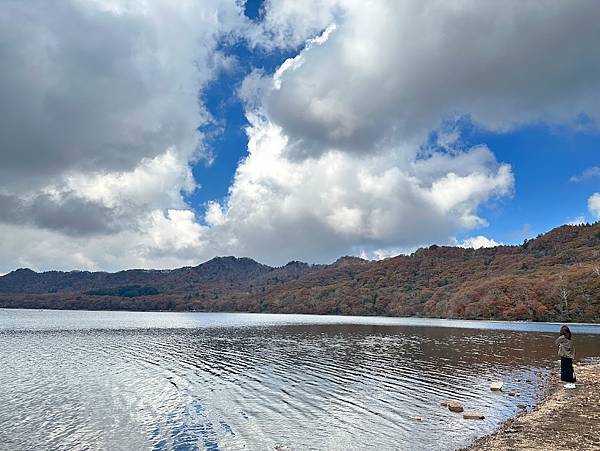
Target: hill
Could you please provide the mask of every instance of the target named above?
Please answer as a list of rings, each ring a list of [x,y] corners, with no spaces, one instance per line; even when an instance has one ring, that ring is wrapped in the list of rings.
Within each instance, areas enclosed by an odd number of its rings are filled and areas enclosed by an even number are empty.
[[[331,265],[312,265],[294,261],[282,267],[270,267],[248,258],[218,257],[197,266],[168,270],[130,270],[113,273],[77,271],[67,272],[54,271],[38,273],[28,269],[18,269],[0,278],[0,307],[198,311],[232,311],[366,315],[421,316],[456,318],[490,318],[494,319],[600,321],[600,222],[590,225],[562,226],[521,245],[477,249],[437,246],[421,249],[408,256],[402,255],[380,261],[368,261],[353,257],[343,257]]]

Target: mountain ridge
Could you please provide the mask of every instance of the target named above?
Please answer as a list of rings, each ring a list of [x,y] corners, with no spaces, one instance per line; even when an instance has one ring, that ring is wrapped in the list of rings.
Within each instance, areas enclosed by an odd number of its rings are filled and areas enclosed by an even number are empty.
[[[600,222],[577,226],[563,225],[522,244],[473,249],[435,245],[419,249],[410,255],[401,255],[378,261],[370,261],[345,255],[327,266],[294,261],[275,268],[246,257],[216,257],[198,265],[166,270],[133,269],[115,272],[63,271],[36,272],[26,268],[20,268],[0,277],[0,307],[198,311],[234,311],[292,313],[344,314],[540,320],[567,320],[600,321]],[[128,296],[114,296],[115,293],[128,293]]]

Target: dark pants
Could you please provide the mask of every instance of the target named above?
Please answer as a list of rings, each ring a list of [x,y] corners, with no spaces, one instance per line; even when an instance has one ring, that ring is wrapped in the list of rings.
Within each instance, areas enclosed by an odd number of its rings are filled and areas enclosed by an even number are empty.
[[[565,382],[571,382],[569,383],[576,382],[573,367],[573,359],[565,357],[561,357],[561,380]]]

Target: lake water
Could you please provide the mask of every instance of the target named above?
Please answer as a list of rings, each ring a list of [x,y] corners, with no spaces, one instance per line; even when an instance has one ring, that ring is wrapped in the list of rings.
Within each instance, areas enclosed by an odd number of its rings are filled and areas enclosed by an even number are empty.
[[[42,449],[175,450],[273,450],[277,444],[295,450],[412,449],[456,449],[491,431],[518,411],[517,404],[533,405],[542,392],[541,384],[556,367],[554,339],[559,325],[541,324],[411,319],[289,315],[0,310],[0,448],[14,450]],[[578,357],[600,356],[600,325],[572,326]],[[480,412],[487,417],[484,421],[465,420],[440,404],[452,400],[463,402],[466,410]],[[520,397],[490,392],[489,383],[496,380],[505,381],[505,391],[517,392]]]

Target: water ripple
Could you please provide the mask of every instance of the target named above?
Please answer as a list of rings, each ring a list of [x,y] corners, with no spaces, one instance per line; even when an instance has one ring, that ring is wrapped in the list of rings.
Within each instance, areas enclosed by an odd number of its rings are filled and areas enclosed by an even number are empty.
[[[60,328],[60,322],[53,315],[51,327],[0,327],[0,406],[0,444],[7,449],[130,449],[171,450],[272,449],[279,443],[294,449],[400,449],[453,449],[464,445],[474,438],[493,430],[499,423],[517,411],[516,403],[532,405],[540,393],[539,384],[555,365],[553,337],[546,333],[527,333],[508,330],[478,330],[366,324],[271,324],[271,317],[260,327],[235,324],[235,320],[222,314],[222,324],[211,315],[208,327],[180,327],[168,316],[169,327],[137,328]],[[449,400],[462,401],[469,410],[481,411],[487,418],[482,422],[466,421],[440,405]],[[593,355],[599,348],[599,335],[578,335],[578,354]],[[499,395],[488,390],[490,380],[505,380],[507,390],[521,396]]]

